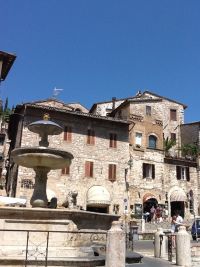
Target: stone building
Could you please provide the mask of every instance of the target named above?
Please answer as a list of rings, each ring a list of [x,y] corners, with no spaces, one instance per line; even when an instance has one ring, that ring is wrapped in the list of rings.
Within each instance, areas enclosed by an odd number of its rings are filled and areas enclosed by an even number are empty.
[[[198,193],[198,185],[197,162],[183,157],[180,152],[181,140],[180,128],[184,121],[184,113],[185,105],[176,101],[163,97],[148,91],[144,92],[138,92],[136,96],[130,98],[118,100],[114,98],[109,102],[103,102],[94,104],[90,111],[93,114],[104,115],[122,119],[129,120],[130,124],[129,129],[130,154],[132,161],[132,166],[129,171],[127,176],[128,186],[128,190],[127,194],[129,202],[128,211],[140,217],[142,212],[149,211],[152,205],[165,207],[168,211],[169,215],[173,215],[177,210],[186,218],[190,218],[194,210],[197,215],[198,203],[197,199]],[[164,140],[175,140],[175,145],[168,150],[170,151],[165,151],[163,145]],[[192,199],[188,196],[192,195]]]
[[[50,172],[48,176],[47,193],[49,200],[53,197],[57,197],[59,207],[65,201],[67,196],[77,192],[77,206],[85,210],[123,214],[125,191],[125,171],[129,157],[128,129],[129,125],[127,121],[109,117],[104,117],[87,113],[87,110],[81,105],[76,103],[67,105],[57,100],[49,99],[50,100],[17,105],[15,112],[11,117],[8,134],[11,140],[10,151],[16,147],[23,146],[38,146],[40,137],[29,131],[27,127],[31,122],[42,119],[44,113],[48,113],[51,120],[57,123],[63,127],[64,132],[58,136],[49,136],[50,147],[58,148],[72,153],[74,158],[70,167],[62,170],[55,170]],[[27,198],[28,202],[32,194],[34,183],[34,174],[33,170],[18,166],[10,160],[10,164],[7,179],[7,191],[10,195],[23,198]]]
[[[70,192],[78,192],[77,205],[82,208],[87,210],[131,215],[137,218],[141,218],[143,212],[149,211],[152,206],[160,206],[168,211],[169,217],[179,211],[183,217],[189,219],[193,216],[193,212],[198,213],[199,202],[198,197],[198,188],[199,184],[197,163],[196,159],[185,157],[180,150],[183,138],[181,134],[184,123],[184,115],[185,105],[176,101],[160,96],[149,91],[137,92],[136,96],[124,99],[118,99],[114,98],[110,101],[95,103],[89,111],[80,104],[65,104],[54,99],[18,105],[12,117],[9,127],[9,136],[11,140],[10,151],[14,148],[20,146],[33,146],[38,145],[39,137],[30,132],[27,128],[28,124],[41,118],[44,113],[49,113],[52,120],[64,127],[64,133],[57,137],[52,136],[49,144],[53,147],[61,148],[70,152],[75,156],[71,168],[60,171],[51,171],[48,181],[48,197],[57,196],[60,206]],[[30,198],[34,184],[34,175],[32,170],[16,166],[10,161],[7,176],[7,192],[14,196]],[[168,140],[175,142],[171,147],[164,146]]]
[[[3,109],[3,103],[1,98],[0,100],[0,195],[4,195],[5,193],[4,186],[5,188],[5,177],[6,173],[5,166],[7,152],[7,148],[9,147],[7,144],[8,139],[7,138],[7,127],[8,125],[5,119],[5,115]],[[11,69],[14,62],[16,58],[16,55],[12,54],[2,51],[0,51],[0,85],[1,87],[1,82],[5,81],[9,72]]]

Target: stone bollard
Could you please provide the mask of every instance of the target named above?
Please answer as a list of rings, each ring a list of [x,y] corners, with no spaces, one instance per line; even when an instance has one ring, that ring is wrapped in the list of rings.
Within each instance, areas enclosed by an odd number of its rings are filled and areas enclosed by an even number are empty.
[[[185,226],[181,226],[180,225],[179,230],[176,236],[176,265],[180,266],[189,267],[191,266],[191,250],[190,235],[187,233],[186,228]]]
[[[164,233],[163,234],[163,230],[162,228],[158,228],[156,234],[155,232],[154,247],[154,256],[157,258],[164,258],[166,255],[166,237]]]
[[[106,263],[105,267],[120,267],[125,266],[125,255],[126,251],[125,246],[125,233],[121,228],[121,223],[118,221],[113,221],[112,224],[111,229],[108,231],[106,249]]]

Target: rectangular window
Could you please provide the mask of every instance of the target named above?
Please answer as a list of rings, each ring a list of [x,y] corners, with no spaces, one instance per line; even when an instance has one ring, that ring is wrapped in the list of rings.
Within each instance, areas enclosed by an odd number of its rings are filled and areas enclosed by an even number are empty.
[[[151,106],[146,106],[146,114],[147,116],[151,116]]]
[[[21,188],[32,189],[34,188],[34,184],[32,180],[30,179],[22,179],[21,182]]]
[[[92,145],[96,144],[95,143],[95,131],[90,129],[88,129],[87,136],[87,144]]]
[[[176,140],[176,133],[171,133],[171,140],[177,141]]]
[[[136,146],[141,146],[142,144],[142,134],[140,133],[136,133],[135,142]]]
[[[70,173],[70,166],[66,166],[68,167],[63,168],[61,174],[64,175],[69,175]]]
[[[108,177],[109,181],[113,182],[116,181],[116,165],[114,164],[109,164]]]
[[[179,180],[185,180],[190,181],[190,176],[189,167],[181,166],[176,166],[176,172],[178,181]]]
[[[86,161],[85,164],[85,177],[93,177],[93,162],[89,161]]]
[[[170,109],[170,120],[175,121],[177,120],[177,111],[174,109]]]
[[[64,141],[71,142],[72,142],[72,128],[69,126],[65,126],[64,129]]]
[[[143,163],[143,178],[152,179],[156,178],[155,177],[155,166],[156,165],[152,164]]]
[[[117,148],[117,134],[114,133],[110,133],[110,145],[109,146],[113,148]]]

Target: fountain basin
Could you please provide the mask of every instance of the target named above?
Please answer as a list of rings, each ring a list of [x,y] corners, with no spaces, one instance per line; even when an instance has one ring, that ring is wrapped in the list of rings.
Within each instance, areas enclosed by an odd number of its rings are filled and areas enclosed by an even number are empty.
[[[21,147],[23,148],[18,148],[14,149],[11,153],[11,156],[16,164],[29,168],[42,167],[53,169],[61,169],[65,167],[70,165],[73,158],[72,154],[66,151],[54,149],[55,148],[41,147],[29,147],[31,148]]]

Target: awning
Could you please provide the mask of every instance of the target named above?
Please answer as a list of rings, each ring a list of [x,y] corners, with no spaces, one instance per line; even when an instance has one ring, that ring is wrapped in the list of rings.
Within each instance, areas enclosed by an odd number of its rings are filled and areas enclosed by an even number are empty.
[[[154,198],[152,199],[156,199],[155,195],[154,195],[151,193],[146,193],[143,197],[143,203],[147,201],[149,201],[147,200]]]
[[[187,197],[184,191],[180,189],[176,189],[178,190],[175,190],[171,193],[170,198],[170,202],[185,201],[187,201]]]
[[[87,197],[87,205],[90,206],[106,206],[110,205],[111,201],[110,195],[106,188],[105,188],[102,186],[93,186],[88,190]]]

